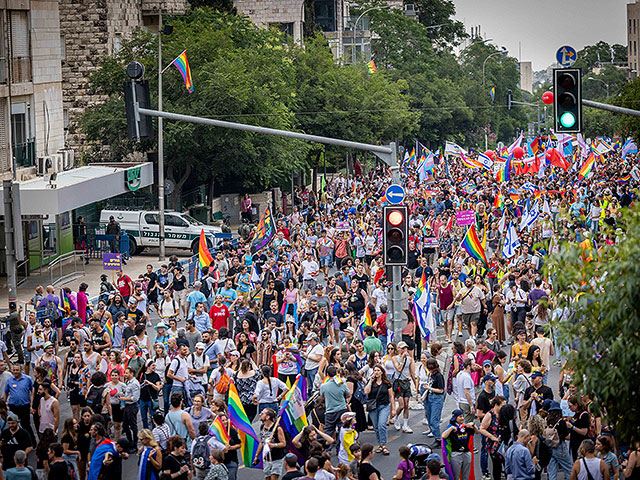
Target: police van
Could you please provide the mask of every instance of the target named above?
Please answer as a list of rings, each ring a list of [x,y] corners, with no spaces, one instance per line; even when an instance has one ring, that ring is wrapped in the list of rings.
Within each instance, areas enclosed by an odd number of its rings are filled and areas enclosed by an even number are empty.
[[[107,209],[101,211],[100,220],[100,226],[107,226],[112,215],[119,224],[121,229],[125,231],[129,238],[129,255],[141,253],[146,247],[159,247],[159,211],[115,210]],[[170,248],[177,248],[190,249],[193,254],[198,254],[200,232],[204,230],[209,248],[215,246],[223,235],[220,227],[205,225],[187,214],[173,211],[165,211],[165,247]]]

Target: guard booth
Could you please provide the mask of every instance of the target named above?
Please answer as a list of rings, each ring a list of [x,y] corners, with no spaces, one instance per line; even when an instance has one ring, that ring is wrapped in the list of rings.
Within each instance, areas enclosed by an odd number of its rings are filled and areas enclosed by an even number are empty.
[[[74,252],[73,211],[84,206],[153,185],[153,164],[150,162],[135,163],[95,164],[19,182],[20,188],[20,198],[25,257],[25,261],[18,265],[18,276],[26,276],[30,272],[42,269],[61,256]],[[6,259],[3,247],[0,256],[0,275],[6,275]],[[0,228],[0,248],[5,246],[4,227]],[[0,201],[0,215],[4,215],[4,204]],[[102,238],[106,243],[110,239]]]

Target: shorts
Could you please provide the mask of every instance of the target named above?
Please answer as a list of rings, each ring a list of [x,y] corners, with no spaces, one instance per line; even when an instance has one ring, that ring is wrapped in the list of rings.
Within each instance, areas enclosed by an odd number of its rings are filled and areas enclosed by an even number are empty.
[[[477,324],[479,320],[480,314],[479,312],[475,312],[477,313],[462,314],[462,318],[465,325],[468,327],[472,324]]]
[[[155,289],[153,291],[148,294],[148,303],[147,305],[151,304],[155,304],[158,303],[158,291],[159,290]]]
[[[371,265],[373,261],[376,257],[375,255],[365,255],[364,259],[365,259],[366,264],[370,266]]]
[[[453,308],[450,309],[446,310],[440,310],[441,316],[444,322],[445,321],[452,321],[454,318],[455,309]]]
[[[461,306],[455,306],[454,309],[454,313],[456,317],[462,315]]]
[[[411,382],[408,380],[395,380],[396,387],[394,390],[394,396],[397,398],[411,398]]]
[[[113,404],[111,405],[112,411],[112,418],[113,422],[119,423],[123,423],[124,412],[119,403],[117,404]]]
[[[23,350],[24,354],[25,364],[27,363],[31,363],[32,359],[32,352],[26,350],[26,346],[23,345]]]
[[[62,328],[63,324],[63,320],[61,315],[59,315],[52,323],[55,328]]]
[[[319,263],[320,267],[331,267],[333,262],[333,260],[332,255],[326,255],[328,256],[323,256],[319,257]]]
[[[75,406],[77,405],[81,407],[85,407],[86,405],[86,400],[84,396],[80,394],[78,390],[74,388],[74,390],[69,391],[69,401],[70,405]]]
[[[271,461],[263,461],[263,472],[265,477],[271,476],[275,476],[280,477],[282,472],[283,462],[283,459]]]
[[[469,404],[465,403],[461,403],[460,402],[459,407],[463,412],[464,422],[467,423],[473,423],[475,419],[475,416],[471,413],[471,409]]]

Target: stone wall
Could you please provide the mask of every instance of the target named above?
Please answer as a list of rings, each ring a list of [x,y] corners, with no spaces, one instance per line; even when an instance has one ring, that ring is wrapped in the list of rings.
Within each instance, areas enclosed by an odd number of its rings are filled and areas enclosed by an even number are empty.
[[[299,44],[302,40],[302,25],[304,12],[303,5],[303,0],[234,0],[234,5],[240,13],[247,15],[257,26],[266,27],[273,23],[293,23],[293,40]]]
[[[68,119],[70,131],[67,135],[67,145],[76,149],[77,154],[82,154],[82,137],[77,129],[77,120],[86,108],[104,101],[103,97],[91,93],[89,87],[89,75],[98,68],[102,59],[116,51],[120,42],[130,36],[135,29],[155,22],[148,20],[148,15],[157,15],[161,5],[163,13],[184,13],[186,6],[186,0],[60,0],[60,28],[65,41],[66,55],[62,62],[64,105]]]

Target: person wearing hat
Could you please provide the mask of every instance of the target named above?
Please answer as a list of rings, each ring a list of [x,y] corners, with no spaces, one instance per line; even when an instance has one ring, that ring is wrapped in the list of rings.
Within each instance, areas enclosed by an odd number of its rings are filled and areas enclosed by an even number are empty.
[[[187,357],[187,367],[188,373],[192,380],[201,385],[206,391],[207,381],[207,372],[210,366],[210,360],[208,356],[204,354],[206,346],[201,340],[195,344],[194,352]]]
[[[338,452],[338,461],[347,465],[355,459],[350,449],[351,445],[356,444],[358,437],[358,433],[355,428],[356,420],[356,412],[344,412],[340,418],[341,426],[339,431]]]
[[[138,303],[134,296],[130,296],[127,302],[127,312],[126,310],[127,317],[134,320],[135,324],[142,324],[146,326],[146,322],[147,318],[145,313],[138,309],[137,304]]]
[[[540,410],[542,409],[542,402],[546,399],[553,400],[553,392],[551,388],[543,384],[543,373],[537,369],[530,375],[531,385],[525,390],[522,405],[522,411],[527,411],[529,416],[534,415]]]
[[[47,379],[62,390],[64,373],[62,367],[62,361],[59,357],[55,355],[55,348],[52,342],[46,341],[43,346],[44,354],[36,361],[36,366],[44,368],[48,373]]]
[[[160,321],[154,328],[156,332],[156,337],[153,344],[160,343],[166,347],[169,338],[171,338],[167,334],[167,325]]]
[[[308,390],[309,396],[312,392],[312,389],[319,366],[324,354],[324,348],[319,342],[318,336],[315,332],[311,332],[306,336],[307,344],[307,350],[301,352],[301,357],[305,359],[305,370],[307,378]]]
[[[342,357],[347,359],[350,355],[355,354],[357,350],[356,346],[355,331],[354,327],[348,326],[343,332],[344,337],[341,339],[339,344],[342,351]]]
[[[408,424],[409,410],[409,401],[411,397],[411,379],[416,378],[415,371],[415,362],[412,356],[409,352],[408,344],[401,340],[398,344],[399,355],[392,357],[393,364],[397,372],[394,383],[394,393],[395,397],[399,402],[399,406],[394,421],[396,431],[401,429],[405,433],[414,433]],[[400,414],[403,413],[403,423],[401,428],[400,424]]]
[[[455,479],[468,480],[470,475],[472,457],[470,449],[470,440],[477,431],[473,421],[466,423],[464,422],[465,415],[463,411],[459,409],[454,409],[449,424],[442,433],[442,438],[448,441],[451,447],[451,457],[450,462]]]

